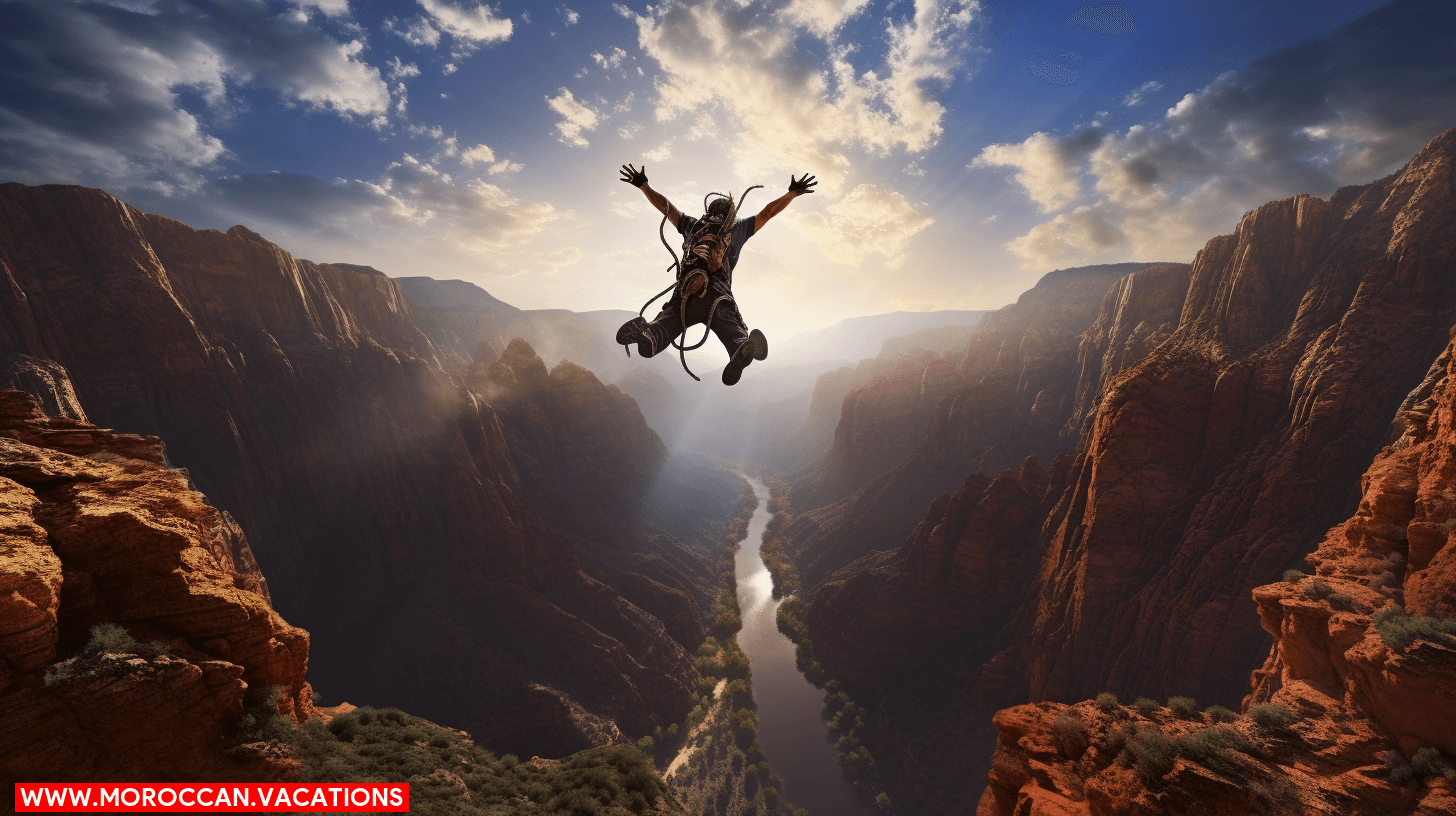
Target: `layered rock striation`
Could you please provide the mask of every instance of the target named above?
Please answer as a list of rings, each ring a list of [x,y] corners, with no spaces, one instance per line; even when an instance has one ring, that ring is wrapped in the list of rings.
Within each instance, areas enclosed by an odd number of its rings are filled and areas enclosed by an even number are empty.
[[[592,427],[605,387],[580,371],[559,391],[567,414],[517,416],[492,404],[492,395],[461,388],[449,360],[420,328],[412,306],[396,282],[370,271],[299,260],[248,230],[202,231],[133,209],[99,190],[0,185],[0,268],[8,283],[0,294],[0,347],[63,372],[86,416],[100,425],[167,439],[166,455],[246,530],[280,611],[315,634],[311,679],[327,698],[396,706],[470,731],[482,744],[521,754],[556,755],[649,732],[682,716],[696,675],[687,652],[662,621],[586,570],[571,540],[533,510],[531,468],[517,469],[524,457],[567,457],[606,485],[619,476],[609,447],[571,448],[582,428]],[[721,475],[698,488],[730,508],[738,487]],[[545,422],[550,449],[511,446]],[[615,517],[646,513],[641,495]],[[713,540],[722,530],[688,529],[684,536]],[[695,636],[686,620],[673,624],[681,641]],[[647,445],[639,428],[615,442]],[[672,548],[679,528],[653,530]],[[661,449],[651,448],[635,459],[646,468]]]
[[[789,531],[790,545],[807,583],[811,585],[869,551],[898,547],[923,515],[922,510],[938,492],[954,489],[970,471],[1000,472],[1032,454],[1047,463],[1076,445],[1059,434],[1077,403],[1079,366],[1078,350],[1082,334],[1098,316],[1110,288],[1125,274],[1160,265],[1133,263],[1076,268],[1049,273],[1013,304],[983,317],[974,330],[957,372],[941,359],[846,395],[834,446],[824,462],[795,482],[793,497],[799,516]],[[1143,329],[1129,329],[1117,342],[1136,347],[1133,337],[1153,337],[1168,320],[1156,303],[1147,303]],[[1123,298],[1140,309],[1158,287],[1141,285]],[[1175,287],[1181,265],[1165,265]],[[887,449],[888,440],[899,445],[898,450]]]
[[[110,432],[78,420],[46,417],[30,394],[0,390],[0,498],[4,528],[0,556],[0,770],[9,781],[277,781],[296,778],[297,763],[287,757],[233,748],[236,726],[246,707],[271,699],[275,709],[300,721],[313,713],[312,692],[305,679],[310,641],[308,633],[285,622],[268,602],[247,541],[233,522],[188,486],[188,473],[167,466],[159,439]],[[111,651],[90,646],[94,626],[123,626],[127,633],[107,641]]]
[[[979,791],[963,769],[984,766],[992,742],[987,724],[994,709],[1030,700],[1078,700],[1109,689],[1121,696],[1188,697],[1236,706],[1270,643],[1248,599],[1252,591],[1299,563],[1325,531],[1355,510],[1360,476],[1385,440],[1390,420],[1445,345],[1456,316],[1456,283],[1446,274],[1456,253],[1455,131],[1434,140],[1399,173],[1363,187],[1342,189],[1327,201],[1304,195],[1262,206],[1245,217],[1234,234],[1213,239],[1193,262],[1174,330],[1118,312],[1115,291],[1083,340],[1078,367],[1101,378],[1086,421],[1077,454],[1068,467],[1065,488],[1023,538],[1004,544],[1023,572],[986,574],[982,581],[1020,584],[1021,601],[1004,618],[983,617],[977,639],[959,639],[936,674],[896,688],[892,669],[865,673],[855,681],[880,696],[869,744],[906,784],[891,796],[945,814]],[[846,568],[813,602],[839,609],[877,609],[840,632],[827,614],[810,613],[814,642],[865,643],[853,667],[873,666],[876,651],[899,655],[901,646],[872,638],[879,622],[909,612],[914,622],[935,620],[939,607],[924,611],[880,590],[892,581],[855,580],[854,572],[884,570],[883,555]],[[1180,284],[1174,271],[1155,286],[1121,285],[1128,293],[1141,291],[1153,314],[1166,316]],[[898,558],[899,581],[920,580],[907,550]],[[924,520],[931,529],[952,524],[938,504]],[[1084,405],[1091,387],[1066,393]],[[1145,357],[1131,359],[1166,334]]]
[[[1456,475],[1456,377],[1450,345],[1397,412],[1393,442],[1381,452],[1363,476],[1361,501],[1354,515],[1328,532],[1308,560],[1316,574],[1293,573],[1253,591],[1259,622],[1276,640],[1242,704],[1246,713],[1271,704],[1292,713],[1294,721],[1282,729],[1259,728],[1256,718],[1239,717],[1232,726],[1247,736],[1251,748],[1212,766],[1187,750],[1162,773],[1138,773],[1114,732],[1151,727],[1174,738],[1208,730],[1207,717],[1137,716],[1125,709],[1101,711],[1094,705],[1028,704],[997,713],[998,747],[978,814],[990,816],[1052,805],[1067,814],[1242,813],[1327,814],[1444,814],[1456,809],[1456,771],[1440,773],[1456,755],[1456,706],[1449,693],[1456,685],[1456,546],[1451,543],[1456,507],[1448,493]],[[1058,736],[1069,716],[1089,726],[1085,755],[1069,756]]]

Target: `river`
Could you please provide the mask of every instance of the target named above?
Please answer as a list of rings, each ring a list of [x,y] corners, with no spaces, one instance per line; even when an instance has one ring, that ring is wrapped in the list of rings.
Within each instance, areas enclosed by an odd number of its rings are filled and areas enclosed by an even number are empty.
[[[851,785],[843,778],[835,747],[828,740],[828,730],[822,720],[823,692],[815,687],[796,669],[794,644],[777,629],[776,612],[781,602],[772,598],[772,581],[760,555],[763,533],[771,516],[767,508],[768,489],[760,480],[748,478],[761,503],[752,518],[746,538],[737,555],[735,569],[743,626],[738,636],[739,644],[751,660],[754,696],[757,706],[759,739],[771,765],[785,783],[783,793],[795,806],[807,809],[812,816],[873,816],[874,811],[860,804]]]

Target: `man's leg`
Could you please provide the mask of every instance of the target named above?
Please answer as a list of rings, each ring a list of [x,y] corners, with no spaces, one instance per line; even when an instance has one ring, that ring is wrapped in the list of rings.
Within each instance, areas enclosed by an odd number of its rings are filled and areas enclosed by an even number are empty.
[[[635,344],[641,357],[650,358],[666,348],[675,337],[682,332],[683,328],[676,303],[668,303],[649,323],[641,317],[635,317],[623,324],[617,331],[616,340],[619,344],[626,345]]]
[[[758,330],[748,331],[734,300],[726,300],[720,304],[713,316],[712,329],[731,356],[723,371],[722,380],[726,386],[736,384],[741,377],[742,371],[754,360],[762,360],[767,357],[768,349],[766,337]]]

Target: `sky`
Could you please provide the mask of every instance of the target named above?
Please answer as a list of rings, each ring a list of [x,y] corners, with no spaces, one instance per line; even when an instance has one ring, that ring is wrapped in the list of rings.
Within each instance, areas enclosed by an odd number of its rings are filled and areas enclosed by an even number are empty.
[[[953,0],[673,0],[658,2],[479,3],[474,0],[121,0],[0,3],[0,180],[99,186],[137,207],[207,229],[243,224],[304,259],[370,265],[390,275],[467,279],[519,308],[635,309],[670,282],[656,214],[638,190],[617,180],[620,164],[644,165],[652,185],[688,213],[710,192],[750,192],[743,209],[751,215],[785,191],[791,174],[814,173],[820,184],[746,243],[733,290],[747,322],[775,337],[884,311],[1001,308],[1053,268],[1122,261],[1189,261],[1210,237],[1232,231],[1243,213],[1268,200],[1369,182],[1395,171],[1431,138],[1456,124],[1456,3],[1407,0],[1072,3]]]

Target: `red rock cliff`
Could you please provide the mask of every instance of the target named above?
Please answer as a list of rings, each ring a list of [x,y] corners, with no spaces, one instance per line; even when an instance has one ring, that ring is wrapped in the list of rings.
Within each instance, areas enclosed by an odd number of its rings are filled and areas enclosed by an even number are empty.
[[[1329,202],[1305,196],[1268,204],[1247,215],[1234,235],[1216,238],[1196,257],[1176,330],[1146,356],[1115,376],[1106,372],[1065,490],[1027,539],[1012,545],[1035,553],[1021,604],[1006,620],[986,622],[997,630],[990,651],[954,651],[938,677],[918,679],[918,698],[955,704],[956,714],[942,715],[890,692],[876,715],[870,747],[902,762],[908,780],[898,800],[926,805],[926,812],[957,812],[945,790],[974,795],[975,784],[963,784],[964,768],[983,763],[991,740],[978,734],[995,708],[1029,700],[1077,700],[1109,689],[1124,697],[1189,695],[1207,703],[1237,704],[1269,644],[1247,599],[1253,589],[1299,563],[1323,533],[1354,510],[1359,478],[1382,443],[1392,415],[1443,347],[1456,316],[1456,282],[1448,273],[1456,253],[1455,131],[1436,139],[1399,173],[1365,187],[1341,189]],[[954,733],[986,747],[946,753],[927,734]],[[1089,347],[1119,335],[1120,329],[1084,337]],[[868,595],[836,600],[840,607],[869,606]],[[814,637],[853,641],[854,633],[813,633]],[[933,511],[926,523],[942,524],[943,514]]]
[[[1000,816],[1041,808],[1067,814],[1268,813],[1293,814],[1445,814],[1456,811],[1456,785],[1431,765],[1431,748],[1449,761],[1456,753],[1456,594],[1456,546],[1451,543],[1456,504],[1448,493],[1456,475],[1456,374],[1449,345],[1397,415],[1397,439],[1383,450],[1363,476],[1360,505],[1353,516],[1328,532],[1308,560],[1316,575],[1298,575],[1254,589],[1259,621],[1276,640],[1264,665],[1253,673],[1253,690],[1244,700],[1245,710],[1267,703],[1282,706],[1298,718],[1286,729],[1263,729],[1250,717],[1241,717],[1231,724],[1251,745],[1221,771],[1188,755],[1176,759],[1164,773],[1138,774],[1114,734],[1118,729],[1154,727],[1173,738],[1209,730],[1211,717],[1176,717],[1165,711],[1145,718],[1123,708],[1107,713],[1092,705],[1028,704],[997,713],[998,746],[979,815]],[[1088,726],[1089,751],[1070,756],[1057,733],[1069,715]]]
[[[312,712],[311,690],[305,680],[309,649],[309,634],[286,623],[270,606],[252,569],[247,542],[229,519],[188,486],[187,473],[167,467],[159,439],[113,433],[77,420],[46,418],[30,395],[0,390],[0,492],[4,529],[0,553],[0,742],[0,776],[9,781],[283,780],[296,777],[296,762],[230,749],[245,705],[261,702],[270,687],[281,688],[280,709],[302,720]],[[154,657],[114,653],[78,670],[75,655],[87,645],[91,627],[119,623],[138,639],[158,641],[164,648]]]

